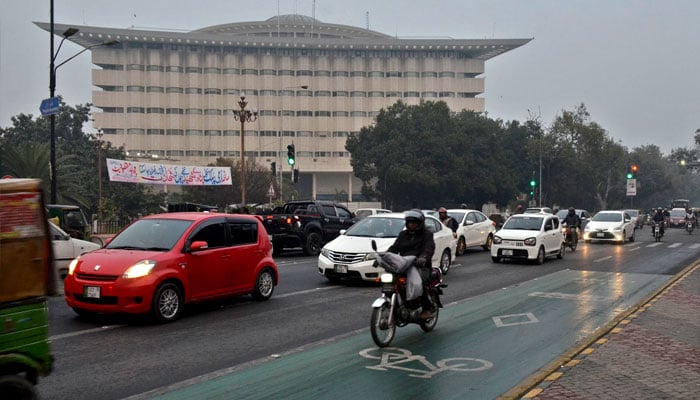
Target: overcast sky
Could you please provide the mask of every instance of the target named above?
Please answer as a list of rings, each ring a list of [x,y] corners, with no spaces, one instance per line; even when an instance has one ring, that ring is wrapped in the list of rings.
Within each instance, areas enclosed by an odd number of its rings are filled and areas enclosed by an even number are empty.
[[[579,103],[585,104],[593,120],[606,129],[611,137],[630,149],[647,144],[657,144],[666,155],[673,149],[694,146],[693,137],[700,124],[700,0],[435,0],[431,2],[408,0],[200,0],[130,0],[108,1],[82,0],[55,0],[55,23],[121,28],[192,30],[225,23],[265,20],[280,13],[314,16],[323,22],[364,27],[398,37],[445,37],[465,39],[494,38],[535,38],[529,44],[486,61],[486,108],[491,118],[523,121],[538,114],[546,127],[563,110],[574,110]],[[11,126],[11,117],[21,113],[39,115],[40,100],[48,97],[49,34],[34,25],[32,21],[50,22],[49,0],[3,0],[0,16],[0,127]],[[91,57],[85,53],[59,68],[56,93],[71,105],[91,102]],[[58,63],[81,50],[80,46],[66,41],[57,59]]]

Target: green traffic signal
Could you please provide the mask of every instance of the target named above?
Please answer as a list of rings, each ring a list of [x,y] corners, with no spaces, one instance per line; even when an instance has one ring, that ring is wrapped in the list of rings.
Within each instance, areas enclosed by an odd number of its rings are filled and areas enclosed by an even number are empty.
[[[626,177],[627,179],[631,179],[633,178],[633,174],[631,173],[627,173]]]
[[[288,164],[291,166],[294,166],[295,162],[295,148],[294,144],[291,144],[287,146],[288,153],[287,151],[288,160]]]
[[[530,186],[534,188],[536,186],[536,182],[534,179],[530,181]]]

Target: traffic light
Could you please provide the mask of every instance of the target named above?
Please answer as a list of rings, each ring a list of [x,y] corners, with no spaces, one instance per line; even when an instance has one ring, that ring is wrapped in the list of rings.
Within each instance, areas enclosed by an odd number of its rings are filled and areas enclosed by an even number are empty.
[[[287,151],[288,149],[287,155],[288,159],[288,163],[290,166],[294,166],[295,164],[295,148],[294,144],[291,144],[287,146]]]
[[[531,192],[530,190],[530,195],[534,195],[536,184],[536,182],[533,178],[530,182]]]
[[[294,169],[292,179],[293,183],[298,183],[299,177],[299,171],[298,169]]]
[[[271,162],[271,172],[273,176],[276,176],[276,162]]]
[[[638,171],[638,167],[636,164],[632,164],[630,167],[629,171],[627,174],[627,179],[632,179],[636,178],[636,175]]]

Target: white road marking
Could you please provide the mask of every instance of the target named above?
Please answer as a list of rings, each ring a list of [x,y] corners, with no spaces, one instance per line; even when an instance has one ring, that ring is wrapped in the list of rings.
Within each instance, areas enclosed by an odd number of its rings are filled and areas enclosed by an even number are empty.
[[[614,258],[611,256],[607,256],[593,261],[594,262],[600,262],[608,260]]]
[[[689,246],[691,249],[695,249],[699,247],[700,247],[700,243],[697,243],[693,244]]]
[[[502,327],[520,325],[533,323],[537,323],[540,321],[531,313],[523,313],[519,314],[515,314],[491,317],[497,327]],[[513,322],[504,322],[504,320],[509,320]]]
[[[631,251],[635,251],[640,249],[642,247],[637,246],[639,247],[636,247],[629,250]]]
[[[656,247],[662,245],[662,243],[660,242],[654,242],[656,243],[652,243],[646,246],[647,247]]]
[[[533,297],[553,298],[557,299],[574,300],[599,301],[608,301],[612,298],[604,296],[596,296],[583,293],[581,294],[575,294],[555,292],[534,292],[527,295]]]
[[[673,244],[672,244],[667,247],[669,248],[676,248],[682,245],[683,243],[678,242]]]

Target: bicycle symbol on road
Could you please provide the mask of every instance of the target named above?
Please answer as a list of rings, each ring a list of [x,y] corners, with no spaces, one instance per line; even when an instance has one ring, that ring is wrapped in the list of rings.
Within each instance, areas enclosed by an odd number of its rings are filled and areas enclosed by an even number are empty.
[[[429,379],[440,372],[447,371],[470,372],[482,371],[489,369],[493,366],[492,362],[482,359],[461,357],[451,358],[440,360],[433,364],[426,359],[426,357],[419,355],[413,355],[411,351],[405,349],[390,347],[385,348],[371,348],[365,349],[359,352],[362,357],[370,359],[381,360],[378,365],[369,366],[365,367],[373,370],[384,371],[391,369],[410,372],[409,376],[418,378]],[[417,368],[412,368],[408,365],[412,363],[418,363]]]

